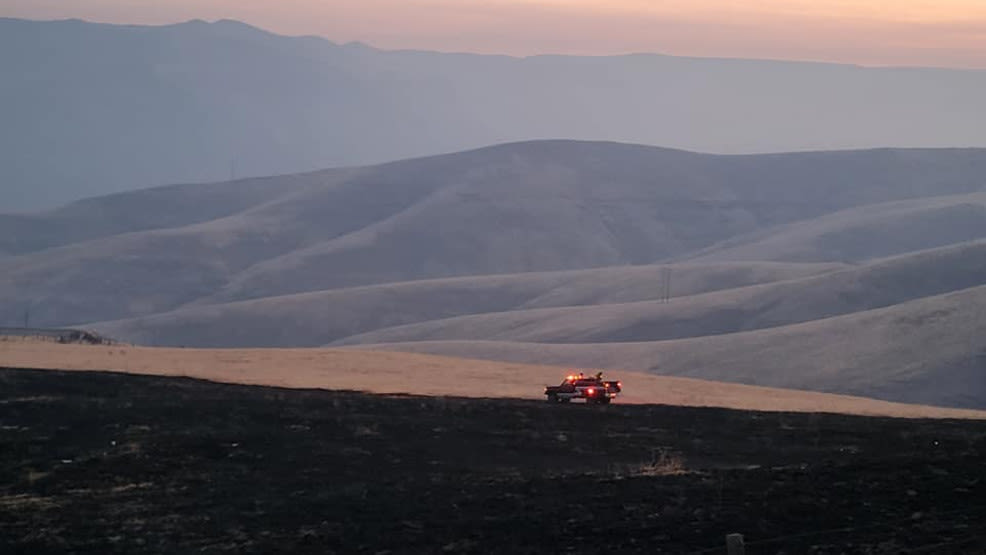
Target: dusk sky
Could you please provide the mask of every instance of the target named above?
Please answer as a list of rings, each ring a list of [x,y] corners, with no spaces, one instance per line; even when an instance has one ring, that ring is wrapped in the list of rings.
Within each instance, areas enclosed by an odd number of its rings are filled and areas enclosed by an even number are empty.
[[[385,49],[404,48],[526,55],[548,53],[589,54],[656,52],[679,55],[815,60],[877,65],[908,65],[986,68],[986,0],[478,0],[0,0],[0,16],[40,19],[80,18],[94,21],[155,24],[197,19],[236,19],[283,34],[316,34],[337,42],[360,41]]]

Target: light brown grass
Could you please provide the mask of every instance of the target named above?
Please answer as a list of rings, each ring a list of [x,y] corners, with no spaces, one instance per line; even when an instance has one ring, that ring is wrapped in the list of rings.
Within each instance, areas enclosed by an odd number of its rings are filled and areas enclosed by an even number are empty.
[[[570,370],[565,368],[462,359],[420,354],[329,349],[189,349],[122,346],[65,345],[26,341],[0,344],[0,367],[119,372],[163,376],[183,376],[228,383],[296,388],[317,388],[337,390],[357,390],[375,393],[404,393],[439,396],[492,397],[540,399],[543,385],[557,383]],[[661,377],[638,372],[612,371],[606,375],[623,382],[626,393],[619,402],[625,403],[723,407],[748,410],[818,412],[922,418],[965,418],[986,419],[986,412],[900,404],[848,396],[740,385],[683,378]]]

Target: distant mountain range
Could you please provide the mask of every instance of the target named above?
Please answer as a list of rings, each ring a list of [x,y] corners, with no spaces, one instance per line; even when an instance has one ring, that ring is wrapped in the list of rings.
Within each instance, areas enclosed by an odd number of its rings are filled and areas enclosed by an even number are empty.
[[[604,142],[534,141],[378,165],[204,185],[169,186],[88,199],[48,212],[0,215],[0,326],[84,326],[118,339],[151,345],[277,347],[325,345],[427,352],[503,360],[645,370],[658,373],[871,396],[890,400],[986,408],[986,149],[900,149],[727,156]]]
[[[741,153],[881,147],[986,147],[986,71],[927,69],[879,69],[830,64],[686,58],[647,54],[609,57],[540,56],[525,58],[420,52],[386,52],[359,44],[337,45],[323,39],[282,37],[233,21],[187,23],[160,27],[125,26],[69,21],[40,22],[0,18],[0,180],[4,211],[50,208],[72,200],[160,184],[218,181],[239,177],[293,173],[329,167],[355,166],[520,140],[560,138],[622,141],[721,153]]]

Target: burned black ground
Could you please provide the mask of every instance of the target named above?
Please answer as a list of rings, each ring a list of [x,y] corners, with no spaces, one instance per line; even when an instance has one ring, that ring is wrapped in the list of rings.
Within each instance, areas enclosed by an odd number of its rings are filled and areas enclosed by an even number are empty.
[[[984,553],[986,549],[986,422],[907,420],[807,414],[764,413],[660,406],[557,406],[525,401],[378,396],[350,392],[306,391],[226,385],[183,379],[0,369],[0,553],[106,552],[525,553],[722,553],[725,533],[744,533],[752,553]]]

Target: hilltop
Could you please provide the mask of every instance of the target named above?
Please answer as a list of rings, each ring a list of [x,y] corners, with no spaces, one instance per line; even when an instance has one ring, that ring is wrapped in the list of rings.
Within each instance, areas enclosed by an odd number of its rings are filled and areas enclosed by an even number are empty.
[[[653,54],[599,57],[561,56],[512,57],[382,50],[359,44],[337,44],[322,38],[281,36],[234,21],[197,21],[165,26],[111,25],[78,21],[31,21],[0,18],[0,62],[6,82],[0,93],[0,172],[6,210],[46,209],[79,199],[151,186],[303,172],[329,167],[358,166],[522,140],[552,138],[630,142],[717,153],[753,153],[888,147],[986,147],[981,98],[986,97],[986,71],[909,68],[871,68],[847,65],[732,59],[690,58]]]

